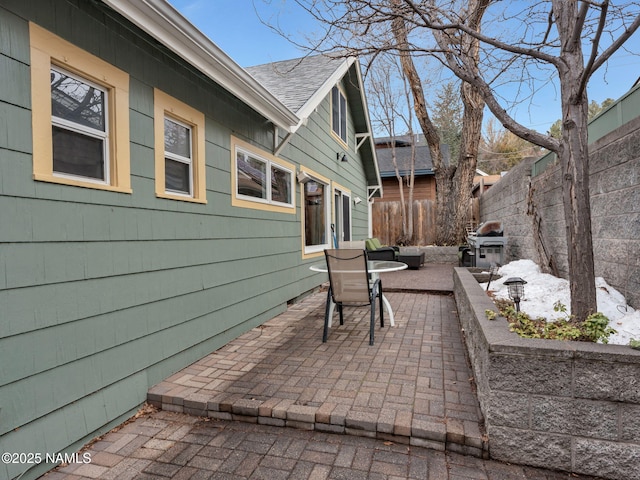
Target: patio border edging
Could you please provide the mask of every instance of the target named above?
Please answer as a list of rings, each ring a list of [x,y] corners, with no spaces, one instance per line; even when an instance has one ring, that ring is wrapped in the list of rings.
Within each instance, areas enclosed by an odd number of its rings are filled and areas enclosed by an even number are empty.
[[[486,318],[485,310],[497,311],[495,305],[466,268],[456,267],[454,271],[454,294],[476,381],[480,405],[485,418],[491,458],[502,461],[598,476],[609,479],[640,480],[640,435],[640,352],[625,346],[522,338],[510,331],[502,317],[491,321]]]
[[[488,458],[488,446],[486,440],[482,438],[479,431],[471,430],[472,434],[449,431],[444,423],[438,423],[415,419],[411,415],[386,417],[346,409],[334,404],[324,404],[320,407],[300,405],[289,399],[272,399],[266,400],[255,398],[248,399],[239,394],[223,393],[213,398],[197,392],[193,388],[181,387],[173,391],[159,384],[148,390],[147,401],[162,410],[221,420],[230,420],[338,434],[345,434],[373,438],[443,451],[449,451],[481,458]]]

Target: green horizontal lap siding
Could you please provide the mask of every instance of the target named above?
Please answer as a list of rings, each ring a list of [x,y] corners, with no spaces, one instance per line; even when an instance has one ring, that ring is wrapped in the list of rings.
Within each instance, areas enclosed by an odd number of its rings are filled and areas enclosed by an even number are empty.
[[[22,369],[36,370],[43,367],[35,362],[47,362],[45,371],[14,381],[9,377],[9,385],[0,388],[0,396],[3,400],[3,416],[0,420],[0,435],[13,430],[15,421],[22,425],[34,418],[38,418],[121,380],[123,371],[131,374],[149,367],[236,326],[237,318],[250,319],[261,315],[266,311],[271,291],[263,291],[255,295],[255,302],[238,302],[240,297],[235,286],[226,285],[208,292],[209,303],[205,304],[188,294],[167,298],[141,309],[135,309],[125,316],[120,313],[99,315],[94,322],[90,319],[76,322],[71,328],[60,328],[44,331],[47,339],[39,339],[37,335],[30,335],[21,342],[21,336],[13,337],[11,342],[2,346],[6,353],[15,355],[18,360],[31,361],[30,368],[23,364]],[[32,348],[40,343],[48,345],[47,351],[21,355],[20,348]],[[271,282],[270,275],[248,281],[246,286],[257,291],[262,282]],[[177,322],[176,312],[181,312]]]
[[[273,143],[273,129],[254,111],[155,44],[113,12],[91,1],[3,1],[0,10],[0,441],[3,451],[58,451],[85,438],[144,401],[148,387],[284,310],[287,301],[318,285],[325,277],[310,272],[307,267],[320,258],[302,261],[300,188],[296,186],[294,216],[231,206],[231,134],[268,150]],[[32,176],[28,24],[30,20],[130,73],[130,130],[132,195],[33,181]],[[153,103],[154,86],[205,113],[207,205],[155,198]],[[366,227],[366,187],[362,166],[352,144],[348,147],[349,162],[337,164],[334,154],[345,149],[330,134],[328,100],[305,126],[294,136],[281,153],[284,159],[311,169],[349,189],[364,202],[353,208],[353,238],[364,238]],[[1,466],[0,476],[18,476],[23,471]]]
[[[41,452],[55,453],[61,449],[60,445],[76,445],[75,449],[69,451],[78,451],[77,441],[89,441],[92,437],[87,437],[87,432],[97,435],[107,432],[114,426],[125,420],[131,413],[131,408],[127,409],[127,405],[137,405],[144,401],[146,394],[145,387],[147,380],[145,373],[138,373],[124,379],[117,385],[110,385],[93,394],[81,398],[75,402],[57,410],[49,415],[26,425],[8,435],[0,436],[0,449],[4,452]],[[26,470],[26,465],[8,465],[0,464],[0,478],[15,478]],[[37,468],[20,478],[34,478],[52,466],[42,469]],[[47,398],[51,395],[47,392],[43,398]]]

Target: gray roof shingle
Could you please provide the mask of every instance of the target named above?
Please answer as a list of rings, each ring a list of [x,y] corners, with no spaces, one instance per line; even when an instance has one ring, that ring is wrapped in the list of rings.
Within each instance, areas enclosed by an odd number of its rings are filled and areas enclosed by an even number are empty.
[[[344,62],[344,58],[333,58],[323,55],[317,55],[249,67],[244,69],[266,88],[288,108],[297,113],[307,102],[326,82]]]
[[[415,172],[417,175],[426,174],[433,174],[433,166],[428,146],[424,145],[422,146],[416,146],[416,153]],[[378,163],[380,173],[382,177],[395,176],[395,169],[392,160],[392,152],[391,148],[379,148],[376,152]],[[403,175],[408,173],[410,167],[411,151],[411,147],[396,147],[396,160],[400,173]]]

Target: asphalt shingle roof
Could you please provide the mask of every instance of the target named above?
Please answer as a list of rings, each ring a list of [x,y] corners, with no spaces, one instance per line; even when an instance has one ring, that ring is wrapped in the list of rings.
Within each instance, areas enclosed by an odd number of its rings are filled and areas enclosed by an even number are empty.
[[[323,55],[318,55],[260,65],[246,68],[247,72],[271,92],[292,111],[297,113],[322,86],[345,60],[341,58],[333,58]]]
[[[416,174],[433,174],[433,166],[428,146],[423,145],[421,146],[416,146],[416,155],[415,170]],[[392,150],[389,148],[379,148],[376,152],[378,163],[380,173],[382,177],[395,175],[395,170],[392,159]],[[396,147],[396,161],[401,174],[407,173],[409,171],[411,155],[411,147]]]

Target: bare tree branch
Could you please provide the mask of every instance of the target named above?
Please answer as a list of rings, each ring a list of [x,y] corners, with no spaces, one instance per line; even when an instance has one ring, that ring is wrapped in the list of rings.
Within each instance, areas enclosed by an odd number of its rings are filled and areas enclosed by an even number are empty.
[[[421,8],[415,4],[414,0],[403,0],[411,9],[416,16],[422,20],[422,23],[418,23],[410,17],[404,20],[411,21],[418,26],[436,31],[459,31],[495,48],[519,55],[532,57],[555,65],[558,61],[557,57],[543,53],[536,49],[518,47],[516,44],[511,44],[497,40],[496,38],[490,37],[472,29],[463,23],[452,22],[444,24],[436,20],[437,14],[448,16],[448,14],[444,12],[436,6],[433,0],[429,0],[430,8]],[[488,6],[497,0],[488,0]]]
[[[578,16],[575,23],[573,27],[573,32],[568,42],[567,49],[572,51],[578,48],[578,44],[580,41],[582,32],[587,15],[589,11],[589,5],[587,2],[583,2],[580,9]]]
[[[640,27],[640,15],[637,15],[631,25],[625,29],[623,33],[619,35],[617,39],[604,51],[600,55],[593,63],[591,70],[591,74],[601,67]]]
[[[602,4],[597,30],[592,43],[592,49],[590,57],[584,69],[580,82],[579,92],[585,92],[587,83],[591,75],[592,68],[596,59],[601,36],[606,24],[607,13],[609,4],[609,0],[605,0]],[[583,7],[586,6],[588,10],[588,4],[584,2]]]

